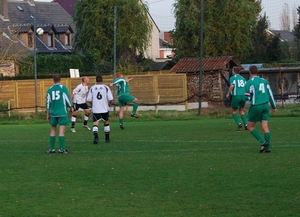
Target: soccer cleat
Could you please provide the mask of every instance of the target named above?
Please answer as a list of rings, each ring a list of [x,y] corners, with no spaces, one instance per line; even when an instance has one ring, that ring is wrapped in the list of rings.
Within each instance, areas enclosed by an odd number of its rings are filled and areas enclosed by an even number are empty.
[[[242,125],[240,123],[238,126],[238,131],[241,131],[242,127]]]
[[[69,153],[68,150],[59,150],[58,153],[64,154],[68,154]]]
[[[136,114],[131,114],[131,117],[138,118],[138,115]]]
[[[120,124],[120,128],[123,130],[126,128],[122,125],[124,124]]]
[[[87,126],[89,125],[81,125],[88,130],[92,130]]]
[[[265,150],[265,153],[271,153],[271,149],[267,150]]]
[[[110,139],[106,139],[106,143],[110,143]]]
[[[248,130],[247,125],[245,125],[245,130]]]
[[[94,138],[93,143],[94,144],[98,144],[99,139],[98,138]]]
[[[75,133],[76,132],[75,128],[71,128],[71,132]]]
[[[55,153],[55,149],[50,149],[45,152],[47,153]]]
[[[268,146],[268,142],[265,141],[261,146],[260,149],[260,153],[262,153],[266,152],[266,147]]]

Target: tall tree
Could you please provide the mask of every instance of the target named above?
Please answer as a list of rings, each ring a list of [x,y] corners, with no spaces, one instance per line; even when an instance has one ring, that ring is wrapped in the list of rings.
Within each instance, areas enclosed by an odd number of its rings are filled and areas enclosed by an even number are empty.
[[[290,27],[291,23],[290,18],[290,13],[289,6],[286,2],[283,7],[282,14],[281,12],[280,20],[281,30],[285,30],[290,31]]]
[[[298,22],[296,26],[294,28],[293,33],[295,37],[295,43],[294,56],[296,60],[299,60],[300,54],[300,5],[297,9],[298,18]]]
[[[96,62],[112,61],[114,52],[113,46],[114,42],[114,5],[118,6],[117,7],[117,57],[121,57],[144,52],[148,46],[151,35],[152,25],[148,17],[147,7],[139,0],[77,0],[75,7],[74,21],[76,25],[75,48],[91,56]]]
[[[251,39],[249,36],[253,27],[255,26],[257,16],[261,10],[260,0],[212,0],[208,1],[205,1],[204,14],[204,55],[209,56],[232,55],[242,59],[246,57],[251,46]],[[176,19],[175,28],[172,32],[172,36],[176,50],[176,58],[178,59],[187,56],[199,56],[200,48],[200,22],[201,0],[177,0],[174,5],[174,10]]]

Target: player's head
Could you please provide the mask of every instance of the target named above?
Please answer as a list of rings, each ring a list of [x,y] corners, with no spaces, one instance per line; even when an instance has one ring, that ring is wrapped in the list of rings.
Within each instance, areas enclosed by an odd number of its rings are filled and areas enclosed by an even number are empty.
[[[250,75],[257,75],[258,74],[258,70],[257,66],[253,65],[251,67],[250,65],[249,71]]]
[[[98,74],[96,77],[96,82],[99,83],[103,81],[102,75]]]
[[[82,79],[82,83],[86,83],[86,85],[89,81],[89,78],[87,76],[83,76]]]
[[[234,67],[233,68],[233,73],[235,74],[239,74],[240,72],[240,68],[236,66]]]
[[[59,73],[55,73],[53,76],[53,79],[54,83],[59,83],[61,79],[61,77]]]
[[[122,73],[118,72],[116,74],[116,78],[118,78],[123,77]]]

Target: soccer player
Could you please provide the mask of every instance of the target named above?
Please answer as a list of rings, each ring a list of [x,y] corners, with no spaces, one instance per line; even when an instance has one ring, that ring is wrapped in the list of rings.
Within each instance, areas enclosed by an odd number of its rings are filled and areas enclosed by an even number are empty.
[[[109,143],[110,142],[109,133],[110,135],[109,116],[109,109],[113,99],[113,97],[112,93],[110,89],[107,85],[103,84],[103,80],[101,75],[97,75],[96,78],[96,84],[91,87],[87,97],[87,101],[91,103],[92,107],[93,119],[93,129],[94,139],[93,144],[97,144],[99,140],[98,133],[98,124],[101,119],[104,123],[105,142]]]
[[[276,112],[276,105],[271,88],[267,80],[263,79],[258,76],[258,70],[256,66],[252,65],[249,70],[250,78],[247,82],[245,88],[246,92],[246,96],[250,97],[250,106],[248,114],[248,129],[253,136],[259,141],[261,145],[260,150],[261,153],[266,152],[271,152],[271,136],[270,131],[268,126],[269,114],[269,101],[272,108],[272,113],[275,114]],[[256,122],[260,122],[262,128],[264,132],[264,137],[262,137],[260,133],[254,127]]]
[[[244,108],[246,102],[245,93],[245,88],[246,80],[243,76],[239,75],[240,71],[239,67],[233,67],[233,75],[230,79],[230,86],[227,93],[226,97],[229,99],[231,94],[232,97],[231,102],[231,106],[232,116],[234,120],[238,127],[238,131],[241,131],[242,127],[242,125],[240,121],[237,112],[238,109],[246,131],[247,129],[247,121],[245,113]]]
[[[73,105],[73,112],[71,120],[72,126],[71,125],[71,130],[72,132],[76,132],[75,127],[76,120],[78,113],[78,111],[80,108],[84,110],[85,113],[84,118],[84,122],[82,126],[88,130],[92,130],[87,125],[90,113],[90,110],[86,102],[86,98],[88,91],[88,85],[89,79],[87,76],[83,76],[85,77],[82,77],[82,83],[78,85],[77,86],[73,91],[72,95]]]
[[[50,134],[50,149],[46,153],[55,153],[55,149],[56,131],[57,125],[59,125],[59,148],[58,152],[64,154],[70,153],[65,148],[65,127],[69,124],[68,113],[68,107],[70,112],[72,112],[72,106],[69,91],[64,85],[60,84],[61,78],[59,74],[54,74],[53,79],[54,85],[49,88],[46,95],[46,99],[47,119],[50,123],[51,127]]]
[[[138,118],[138,115],[136,114],[138,106],[138,102],[139,100],[135,97],[131,95],[130,94],[130,88],[128,82],[132,80],[134,78],[130,78],[127,80],[126,81],[124,77],[119,71],[116,75],[116,77],[110,85],[111,87],[115,84],[118,89],[118,100],[120,108],[119,115],[119,124],[121,129],[124,130],[123,120],[125,107],[128,104],[133,102],[133,109],[131,115],[131,117]]]

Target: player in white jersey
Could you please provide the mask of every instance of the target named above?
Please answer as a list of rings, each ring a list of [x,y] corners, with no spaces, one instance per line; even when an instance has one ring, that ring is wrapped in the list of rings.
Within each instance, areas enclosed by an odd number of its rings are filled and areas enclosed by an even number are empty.
[[[84,122],[82,126],[88,130],[90,130],[90,129],[87,124],[89,118],[90,112],[90,110],[86,102],[86,98],[88,91],[88,86],[89,78],[85,76],[83,77],[82,78],[82,83],[78,85],[77,86],[73,91],[72,96],[71,95],[73,102],[73,111],[71,121],[72,125],[71,126],[71,130],[72,132],[76,132],[75,130],[75,126],[76,120],[78,113],[78,111],[80,108],[84,110],[85,113],[84,118]]]
[[[113,97],[112,93],[110,89],[107,85],[103,84],[103,80],[101,75],[97,75],[96,78],[96,84],[91,87],[87,97],[87,101],[91,103],[92,107],[93,117],[94,124],[93,122],[93,131],[94,139],[93,144],[97,144],[99,140],[98,133],[98,125],[101,120],[104,122],[104,126],[105,140],[107,143],[110,142],[109,133],[110,133],[109,118],[109,109],[113,99]]]

